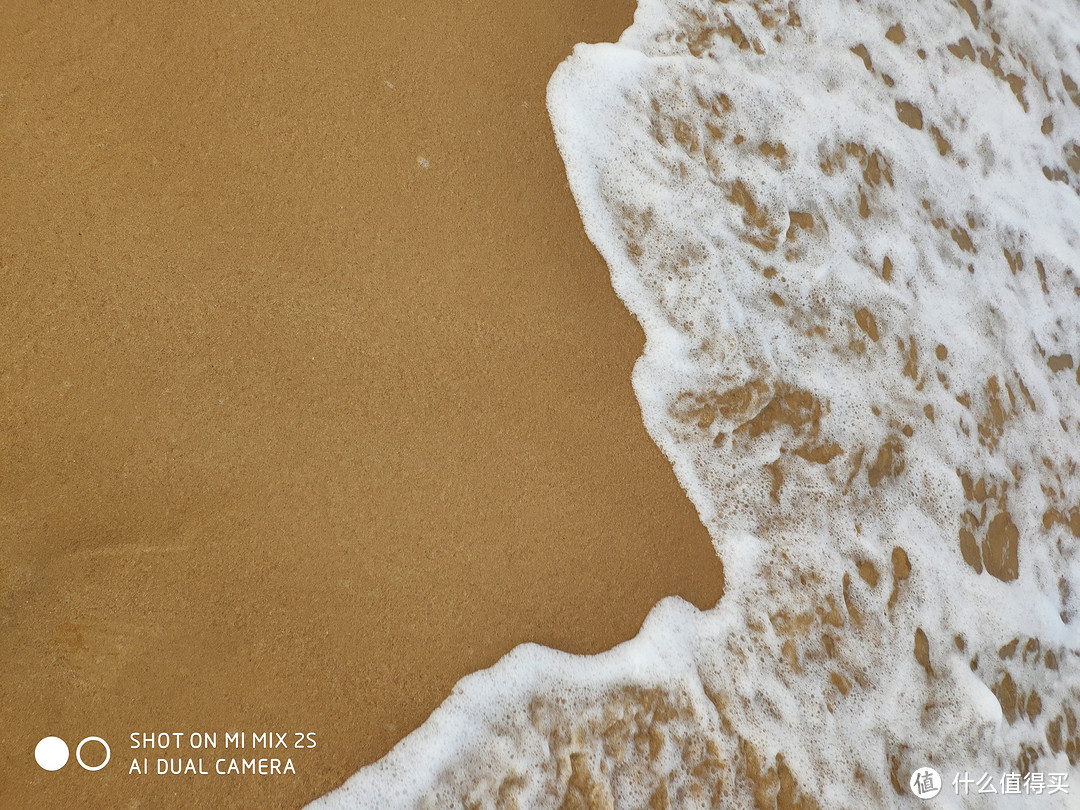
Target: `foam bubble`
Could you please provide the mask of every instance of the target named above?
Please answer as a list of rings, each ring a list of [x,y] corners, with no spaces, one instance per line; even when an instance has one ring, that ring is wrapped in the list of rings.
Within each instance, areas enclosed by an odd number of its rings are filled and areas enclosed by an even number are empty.
[[[1068,772],[1078,791],[1080,654],[1076,624],[1080,583],[1080,77],[1080,15],[1074,2],[925,3],[641,0],[633,24],[616,44],[578,45],[549,82],[548,109],[586,231],[609,265],[615,290],[643,325],[648,341],[632,377],[647,429],[670,460],[725,561],[727,591],[717,608],[702,614],[675,599],[658,604],[637,638],[601,656],[580,659],[526,644],[488,671],[467,677],[424,727],[315,807],[480,806],[773,806],[879,806],[899,803],[914,769],[928,764],[942,773]],[[1027,797],[1043,806],[1066,806],[1068,795]],[[948,784],[941,797],[966,806],[978,797],[957,797]]]

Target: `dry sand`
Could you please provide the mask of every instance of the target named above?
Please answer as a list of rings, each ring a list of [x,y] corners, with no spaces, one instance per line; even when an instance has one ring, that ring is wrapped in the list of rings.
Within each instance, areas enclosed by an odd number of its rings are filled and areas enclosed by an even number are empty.
[[[722,574],[705,531],[643,426],[629,379],[643,336],[610,288],[606,267],[583,234],[543,106],[546,81],[576,41],[613,40],[632,19],[632,1],[513,3],[314,3],[267,4],[7,3],[0,24],[0,766],[2,807],[295,807],[335,786],[420,724],[461,678],[528,640],[576,652],[598,652],[632,636],[652,604],[672,593],[709,607],[722,591]],[[130,731],[315,731],[318,748],[294,753],[295,777],[132,776],[128,746]],[[93,733],[113,743],[113,762],[102,772],[38,770],[31,750],[48,733],[73,742]]]

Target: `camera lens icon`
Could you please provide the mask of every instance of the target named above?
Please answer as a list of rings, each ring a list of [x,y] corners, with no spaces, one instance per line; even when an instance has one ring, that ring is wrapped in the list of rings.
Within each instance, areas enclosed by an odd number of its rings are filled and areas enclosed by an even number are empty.
[[[93,772],[103,769],[111,759],[111,749],[105,740],[96,736],[88,736],[80,741],[76,748],[75,757],[79,765],[85,770]],[[35,748],[34,754],[37,764],[46,771],[56,771],[64,767],[70,756],[69,747],[63,739],[55,736],[47,736],[39,741]],[[104,757],[98,764],[88,764],[83,755],[84,747],[89,743],[97,743],[104,748]]]

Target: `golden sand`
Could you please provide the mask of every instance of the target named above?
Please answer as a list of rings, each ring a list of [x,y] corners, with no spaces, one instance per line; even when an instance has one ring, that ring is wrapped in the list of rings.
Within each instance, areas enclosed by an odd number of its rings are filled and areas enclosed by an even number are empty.
[[[519,642],[534,641],[575,652],[598,652],[630,637],[657,599],[676,593],[705,608],[719,597],[723,576],[706,533],[663,457],[645,433],[629,379],[643,336],[612,291],[605,266],[584,235],[551,133],[543,99],[548,76],[577,41],[613,40],[632,19],[633,2],[445,3],[290,3],[271,4],[10,4],[0,23],[0,632],[0,803],[4,807],[295,807],[333,787],[420,724],[465,674],[490,665]],[[315,732],[318,748],[292,753],[297,773],[289,776],[138,776],[127,773],[133,757],[170,755],[128,750],[130,732],[242,731]],[[31,757],[37,740],[55,733],[72,744],[91,733],[111,741],[114,761],[100,773],[39,770]]]

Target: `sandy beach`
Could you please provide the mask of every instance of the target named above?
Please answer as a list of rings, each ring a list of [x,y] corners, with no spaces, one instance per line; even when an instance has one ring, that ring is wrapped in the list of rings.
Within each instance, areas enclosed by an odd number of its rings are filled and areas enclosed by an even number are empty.
[[[676,593],[704,609],[718,600],[724,577],[707,533],[645,428],[629,380],[644,337],[611,288],[606,266],[585,237],[545,111],[545,85],[575,42],[614,40],[633,18],[630,1],[532,3],[289,3],[267,4],[11,4],[0,22],[0,518],[0,803],[6,807],[299,807],[384,754],[443,702],[458,680],[529,640],[576,653],[595,653],[630,638],[657,600]],[[317,748],[291,751],[295,775],[132,775],[131,761],[171,753],[129,749],[131,732],[313,733]],[[46,735],[109,740],[113,761],[102,771],[38,769],[33,746]]]

